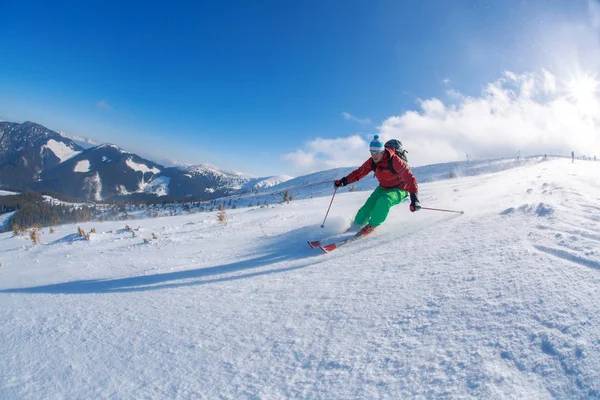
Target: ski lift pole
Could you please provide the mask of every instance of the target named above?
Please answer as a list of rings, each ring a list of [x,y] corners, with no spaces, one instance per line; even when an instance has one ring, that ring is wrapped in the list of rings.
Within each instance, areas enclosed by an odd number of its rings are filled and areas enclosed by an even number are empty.
[[[447,212],[464,214],[464,211],[449,210],[434,208],[422,207],[419,209],[424,210],[429,210],[434,211]]]
[[[323,222],[321,225],[321,228],[324,228],[324,225],[328,215],[333,201],[336,193],[337,191],[337,187],[335,187],[333,195],[329,206]]]

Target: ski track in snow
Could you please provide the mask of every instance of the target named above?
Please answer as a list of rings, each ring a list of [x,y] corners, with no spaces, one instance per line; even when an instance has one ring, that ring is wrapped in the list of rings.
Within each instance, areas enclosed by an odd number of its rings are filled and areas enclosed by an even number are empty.
[[[337,195],[324,229],[319,228],[331,198],[320,197],[272,207],[228,210],[229,225],[219,225],[215,212],[127,221],[79,224],[84,230],[96,229],[89,242],[77,238],[77,225],[59,226],[53,235],[44,228],[41,245],[34,248],[27,239],[0,233],[0,399],[41,398],[389,398],[576,399],[600,398],[600,225],[599,189],[600,163],[573,163],[559,159],[496,173],[422,184],[420,196],[423,206],[466,210],[464,215],[425,211],[410,213],[407,202],[396,207],[375,234],[326,255],[306,245],[306,240],[340,237],[369,192],[342,193]],[[135,238],[123,226],[139,227]],[[143,243],[154,231],[159,239]]]

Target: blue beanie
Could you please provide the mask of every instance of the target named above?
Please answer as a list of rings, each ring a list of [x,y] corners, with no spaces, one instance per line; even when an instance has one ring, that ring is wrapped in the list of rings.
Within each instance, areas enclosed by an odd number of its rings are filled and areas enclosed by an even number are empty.
[[[373,141],[371,141],[369,150],[370,150],[371,153],[375,153],[380,152],[384,150],[384,144],[380,141],[379,140],[379,136],[377,135],[375,135]]]

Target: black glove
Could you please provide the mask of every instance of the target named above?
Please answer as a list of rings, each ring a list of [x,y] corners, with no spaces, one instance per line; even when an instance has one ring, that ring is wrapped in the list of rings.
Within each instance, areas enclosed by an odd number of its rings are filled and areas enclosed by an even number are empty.
[[[348,178],[344,177],[339,180],[337,180],[334,182],[334,186],[337,188],[341,186],[346,186],[348,184],[347,179]]]
[[[411,212],[414,212],[420,210],[421,208],[417,194],[418,193],[411,193],[410,196],[411,203],[410,204],[410,208]]]

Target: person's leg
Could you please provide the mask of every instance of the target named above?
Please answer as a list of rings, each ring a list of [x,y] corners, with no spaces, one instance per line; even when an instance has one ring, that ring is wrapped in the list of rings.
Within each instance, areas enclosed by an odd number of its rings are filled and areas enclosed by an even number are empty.
[[[371,218],[371,214],[379,197],[382,193],[383,189],[378,186],[373,192],[362,207],[359,210],[356,215],[352,224],[354,226],[361,227],[368,223],[370,218]]]
[[[408,193],[406,191],[397,189],[386,191],[380,196],[379,196],[372,211],[369,226],[376,227],[382,224],[385,220],[389,212],[390,208],[402,202],[408,197]]]

